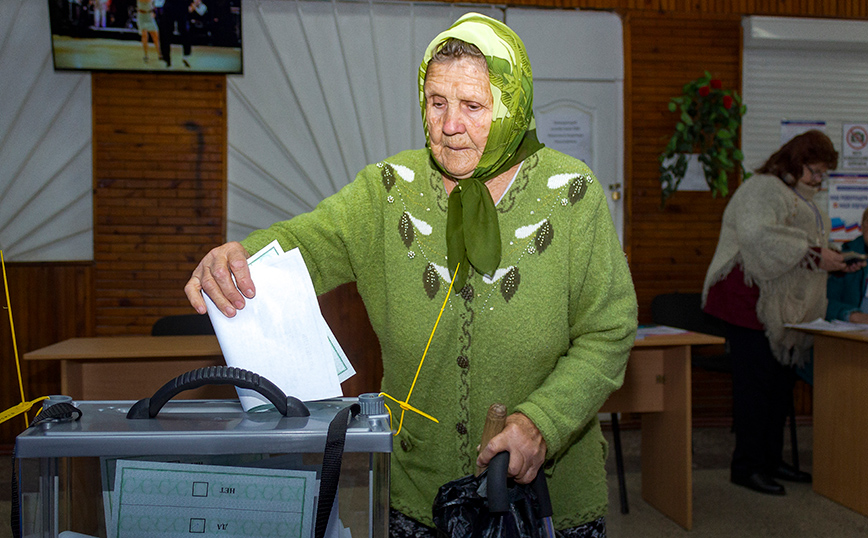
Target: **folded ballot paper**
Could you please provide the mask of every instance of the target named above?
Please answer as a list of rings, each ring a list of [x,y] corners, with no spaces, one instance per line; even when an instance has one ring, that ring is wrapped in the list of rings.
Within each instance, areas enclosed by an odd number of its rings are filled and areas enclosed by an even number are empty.
[[[273,242],[248,259],[251,277],[256,287],[256,297],[246,300],[246,305],[232,318],[225,317],[205,293],[207,309],[227,365],[251,371],[268,379],[289,395],[304,401],[318,400],[342,395],[340,383],[356,373],[322,316],[312,282],[300,252],[297,248],[285,253],[277,242]],[[242,406],[246,411],[270,404],[266,398],[251,390],[237,389]]]

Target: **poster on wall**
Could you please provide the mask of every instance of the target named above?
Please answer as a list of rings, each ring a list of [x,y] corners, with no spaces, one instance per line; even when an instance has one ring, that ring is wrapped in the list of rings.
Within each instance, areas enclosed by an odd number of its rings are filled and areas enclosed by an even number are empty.
[[[826,121],[789,120],[781,120],[781,146],[796,136],[810,130],[817,130],[825,132],[826,126]]]
[[[551,148],[583,161],[591,168],[594,169],[592,145],[592,115],[576,105],[568,102],[558,102],[553,106],[545,107],[536,113],[537,132],[539,140]]]
[[[842,127],[842,169],[854,169],[861,170],[868,169],[868,123],[845,123]]]
[[[853,240],[862,234],[861,226],[862,214],[868,204],[868,174],[830,174],[828,197],[828,208],[831,221],[831,229],[830,240],[839,243]]]

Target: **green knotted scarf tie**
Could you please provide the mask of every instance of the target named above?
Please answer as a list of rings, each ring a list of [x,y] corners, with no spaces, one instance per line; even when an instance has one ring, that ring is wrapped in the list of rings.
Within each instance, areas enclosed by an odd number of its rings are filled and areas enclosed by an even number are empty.
[[[446,232],[448,267],[455,280],[453,289],[461,290],[466,282],[470,265],[485,274],[493,274],[498,267],[501,257],[501,244],[498,220],[493,200],[487,187],[479,179],[469,178],[460,181],[449,195]]]
[[[431,57],[447,39],[454,38],[473,44],[484,54],[489,70],[489,80],[494,101],[491,126],[483,155],[470,178],[460,179],[448,198],[446,239],[447,243],[448,268],[454,279],[453,289],[459,293],[466,283],[471,265],[482,274],[493,275],[501,261],[501,246],[498,219],[494,203],[485,182],[505,172],[543,147],[537,138],[532,110],[533,90],[531,66],[524,46],[518,35],[501,22],[477,13],[468,13],[460,18],[447,30],[438,35],[427,48],[419,73],[420,100],[426,137],[430,141],[427,127],[424,88],[425,74]],[[448,177],[448,172],[432,157],[435,166]]]

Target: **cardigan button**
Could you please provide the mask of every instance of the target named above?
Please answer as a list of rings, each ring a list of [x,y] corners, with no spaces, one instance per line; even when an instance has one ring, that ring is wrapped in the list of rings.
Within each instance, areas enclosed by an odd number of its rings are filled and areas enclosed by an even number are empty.
[[[412,448],[411,443],[404,439],[405,440],[401,440],[400,445],[403,451],[408,452]]]
[[[465,369],[469,368],[469,360],[466,356],[460,355],[457,359],[457,363],[460,368]]]
[[[458,433],[462,435],[466,435],[467,433],[467,429],[464,423],[460,422],[456,424],[456,429]]]

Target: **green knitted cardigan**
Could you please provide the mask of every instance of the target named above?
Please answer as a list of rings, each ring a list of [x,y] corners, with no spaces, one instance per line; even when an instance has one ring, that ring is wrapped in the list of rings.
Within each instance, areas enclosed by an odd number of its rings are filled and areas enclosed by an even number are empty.
[[[523,412],[538,426],[547,444],[547,473],[557,529],[576,526],[606,515],[607,489],[604,464],[608,449],[596,417],[600,406],[621,383],[637,325],[637,305],[629,269],[615,232],[602,188],[584,163],[546,147],[526,160],[498,205],[503,253],[500,268],[490,277],[471,271],[466,287],[449,299],[409,403],[439,420],[438,424],[408,411],[391,459],[391,507],[432,526],[432,503],[439,486],[473,472],[485,415],[490,404],[501,401],[511,412]],[[427,150],[411,150],[364,168],[354,181],[307,213],[252,233],[242,244],[251,253],[277,238],[285,250],[299,246],[318,294],[354,280],[381,344],[384,369],[382,390],[400,400],[405,399],[448,288],[445,236],[447,197],[441,176],[431,164]],[[393,404],[393,416],[401,413]]]

